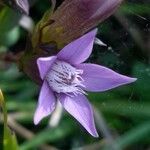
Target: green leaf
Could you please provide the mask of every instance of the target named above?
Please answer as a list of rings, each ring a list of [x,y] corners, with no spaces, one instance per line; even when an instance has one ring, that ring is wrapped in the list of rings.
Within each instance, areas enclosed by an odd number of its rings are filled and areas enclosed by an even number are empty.
[[[0,31],[4,32],[6,32],[12,30],[12,28],[16,27],[17,26],[21,16],[8,7],[4,7],[0,12]],[[0,33],[1,35],[1,32]]]
[[[14,28],[8,32],[3,32],[5,33],[1,32],[0,37],[0,45],[6,46],[10,46],[14,44],[18,41],[20,35],[19,28],[20,27],[16,27]]]
[[[138,80],[136,81],[135,88],[137,92],[137,94],[141,97],[139,98],[143,101],[145,100],[149,101],[150,99],[149,88],[150,90],[150,66],[148,65],[146,65],[142,63],[139,62],[135,64],[133,68],[133,76],[137,78]]]
[[[19,32],[18,23],[20,19],[21,16],[15,12],[11,9],[7,7],[4,7],[0,12],[0,45],[5,46],[10,46],[12,45],[18,40],[19,36]]]
[[[26,142],[21,145],[20,148],[22,150],[27,150],[39,147],[41,145],[49,141],[51,142],[55,142],[59,141],[69,135],[74,131],[76,130],[76,125],[68,119],[67,120],[63,120],[57,128],[48,128],[39,133],[29,141]]]
[[[123,135],[115,140],[112,144],[113,146],[114,144],[114,148],[115,146],[117,150],[118,150],[122,149],[120,150],[127,148],[127,147],[132,145],[140,141],[145,139],[145,138],[149,137],[150,133],[150,121],[145,121],[145,122],[141,124],[127,132]],[[111,149],[110,147],[108,148],[102,149],[105,150],[109,150]]]
[[[139,15],[149,14],[150,10],[150,4],[146,3],[148,4],[143,4],[139,3],[141,4],[130,3],[126,2],[125,4],[121,6],[120,11],[126,14],[130,14]]]
[[[135,118],[135,117],[144,118],[149,118],[150,116],[150,103],[148,102],[143,102],[143,101],[139,103],[134,101],[135,100],[130,101],[129,102],[127,98],[120,98],[112,94],[110,93],[112,92],[107,92],[109,93],[93,93],[88,95],[89,98],[95,106],[96,107],[100,109],[103,113],[112,114],[120,115]]]
[[[4,122],[3,131],[3,149],[6,150],[12,150],[10,149],[15,150],[19,150],[19,149],[16,138],[15,134],[8,128],[7,123],[7,111],[6,106],[3,95],[1,89],[0,92],[0,106],[2,107],[3,113]]]
[[[4,142],[3,140],[4,144],[4,150],[12,150],[10,149],[15,150],[19,150],[19,149],[16,138],[15,134],[11,131],[10,130],[7,126],[4,128]]]

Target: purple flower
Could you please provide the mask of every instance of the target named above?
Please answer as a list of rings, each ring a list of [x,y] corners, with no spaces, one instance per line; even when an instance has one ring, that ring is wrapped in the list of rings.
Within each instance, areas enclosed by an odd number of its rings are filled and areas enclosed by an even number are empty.
[[[88,101],[86,97],[86,91],[97,92],[105,91],[119,86],[133,82],[137,79],[131,78],[117,73],[105,67],[99,65],[87,63],[83,63],[90,55],[92,51],[93,45],[97,31],[97,28],[64,47],[56,56],[54,56],[43,58],[39,58],[37,61],[41,79],[43,80],[43,83],[39,97],[38,105],[34,117],[34,123],[37,124],[45,117],[51,114],[54,110],[56,106],[56,102],[59,101],[62,105],[73,117],[77,119],[86,130],[94,137],[99,137],[95,127],[92,107]]]

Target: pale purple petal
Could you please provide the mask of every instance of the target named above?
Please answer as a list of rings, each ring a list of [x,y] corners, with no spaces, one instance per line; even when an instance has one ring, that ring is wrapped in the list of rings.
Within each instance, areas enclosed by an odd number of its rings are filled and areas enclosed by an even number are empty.
[[[83,70],[83,72],[82,77],[84,81],[83,83],[85,86],[85,90],[95,92],[101,91],[105,91],[122,85],[131,83],[137,80],[135,79],[137,78],[131,78],[120,74],[110,69],[99,65],[93,64],[88,64],[84,63],[86,64],[81,64],[76,67]]]
[[[21,10],[22,11],[28,15],[29,13],[29,4],[28,0],[19,0],[15,1]]]
[[[41,57],[37,59],[37,63],[40,75],[41,79],[44,79],[45,76],[50,69],[50,68],[57,58],[56,56],[53,56],[49,57]]]
[[[59,59],[66,61],[72,64],[79,64],[85,61],[90,55],[92,51],[93,45],[97,31],[97,29],[94,29],[94,30],[88,33],[76,40],[72,42],[63,48],[58,54],[59,55],[57,55]]]
[[[44,81],[43,85],[40,92],[38,103],[38,105],[34,115],[34,124],[38,124],[43,118],[51,114],[51,112],[55,109],[56,101],[55,97],[53,93],[49,87],[46,81]]]
[[[64,108],[75,118],[81,123],[81,124],[92,136],[97,137],[98,137],[98,134],[96,130],[94,121],[93,112],[92,108],[86,97],[84,95],[80,95],[72,97],[67,96],[65,95],[61,95],[59,99]]]

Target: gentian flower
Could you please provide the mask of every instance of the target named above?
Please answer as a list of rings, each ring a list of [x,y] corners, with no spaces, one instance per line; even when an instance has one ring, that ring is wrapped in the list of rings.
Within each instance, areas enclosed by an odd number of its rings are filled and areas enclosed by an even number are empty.
[[[104,91],[126,84],[133,82],[137,79],[131,78],[117,73],[103,66],[97,65],[98,64],[83,63],[91,54],[95,38],[97,32],[97,28],[76,40],[72,42],[66,46],[55,56],[45,57],[37,59],[37,63],[41,79],[43,80],[43,84],[40,92],[38,104],[34,117],[34,123],[37,124],[45,117],[51,114],[54,110],[56,106],[58,100],[62,105],[74,118],[78,120],[85,129],[94,137],[98,137],[98,134],[96,130],[94,120],[92,107],[89,102],[85,95],[87,91],[94,92],[100,92]]]

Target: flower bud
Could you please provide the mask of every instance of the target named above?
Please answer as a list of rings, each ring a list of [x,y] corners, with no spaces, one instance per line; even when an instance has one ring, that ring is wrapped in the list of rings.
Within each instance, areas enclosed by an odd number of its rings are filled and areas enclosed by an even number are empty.
[[[34,48],[36,47],[40,44],[46,44],[56,43],[58,49],[60,49],[66,45],[67,44],[81,36],[88,31],[94,27],[112,14],[116,9],[122,1],[123,0],[65,0],[62,4],[53,14],[49,13],[46,13],[46,14],[37,26],[33,35],[32,39],[32,43]]]

